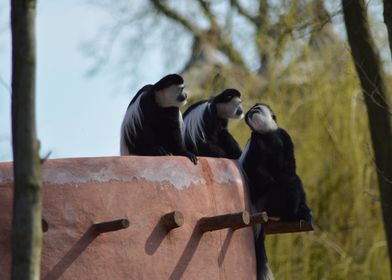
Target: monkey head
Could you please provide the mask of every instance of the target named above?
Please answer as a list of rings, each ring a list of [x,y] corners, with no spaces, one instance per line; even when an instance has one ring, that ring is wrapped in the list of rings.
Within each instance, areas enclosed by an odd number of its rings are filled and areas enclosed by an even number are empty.
[[[276,120],[276,116],[272,110],[267,104],[257,103],[246,113],[245,118],[246,123],[250,127],[252,131],[257,131],[255,132],[263,133],[276,130],[278,127]]]
[[[215,105],[216,107],[218,117],[224,119],[240,119],[244,116],[243,111],[242,104],[241,95],[239,91],[235,89],[227,89],[215,97],[212,98],[211,103]]]
[[[171,74],[164,77],[155,84],[153,85],[153,89],[156,102],[158,106],[163,108],[174,107],[181,107],[185,105],[187,101],[187,95],[184,91],[184,80],[180,75],[176,74]]]

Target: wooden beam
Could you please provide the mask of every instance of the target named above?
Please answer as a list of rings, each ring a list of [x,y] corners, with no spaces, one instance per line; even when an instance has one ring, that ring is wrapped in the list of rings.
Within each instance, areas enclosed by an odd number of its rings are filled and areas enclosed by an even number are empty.
[[[264,225],[264,230],[265,234],[274,234],[289,233],[302,232],[313,231],[314,229],[312,223],[313,222],[306,221],[300,220],[302,221],[292,222],[269,222]]]

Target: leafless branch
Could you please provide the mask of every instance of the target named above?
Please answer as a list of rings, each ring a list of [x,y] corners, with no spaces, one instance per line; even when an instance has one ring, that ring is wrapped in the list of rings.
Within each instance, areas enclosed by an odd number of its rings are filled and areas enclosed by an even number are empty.
[[[250,21],[254,23],[256,23],[256,18],[247,12],[241,5],[237,0],[230,0],[230,2],[231,6],[235,8],[240,15],[244,17]]]
[[[185,28],[193,34],[194,36],[199,37],[201,34],[201,30],[196,26],[188,19],[182,16],[174,10],[169,7],[161,1],[159,0],[150,0],[151,4],[156,8],[158,12],[162,13],[167,17],[179,23]]]
[[[198,2],[200,5],[204,14],[208,18],[211,25],[211,27],[213,30],[220,31],[221,29],[216,19],[216,17],[212,12],[207,2],[203,0],[198,0]]]

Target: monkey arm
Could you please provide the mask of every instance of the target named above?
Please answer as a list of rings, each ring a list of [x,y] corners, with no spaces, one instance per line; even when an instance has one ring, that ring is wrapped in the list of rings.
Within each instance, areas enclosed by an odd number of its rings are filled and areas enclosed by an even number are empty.
[[[157,143],[156,143],[155,139],[154,139],[150,137],[141,137],[140,142],[141,140],[144,144],[140,146],[139,151],[140,154],[148,156],[166,156],[171,154],[163,147]]]
[[[172,142],[171,144],[172,150],[172,154],[175,155],[184,156],[188,158],[196,165],[198,161],[196,155],[188,150],[186,146],[185,141],[182,135],[181,126],[178,122],[173,124],[177,124],[170,129],[171,133],[170,138]]]
[[[296,173],[296,165],[294,151],[294,146],[291,138],[285,130],[281,129],[282,138],[284,143],[285,149],[285,155],[284,172],[289,180],[288,185],[293,186],[296,192],[296,195],[292,197],[296,198],[296,202],[295,206],[297,210],[296,215],[296,219],[302,220],[311,221],[312,217],[312,213],[311,209],[307,206],[306,201],[306,196],[302,182],[300,178]]]
[[[155,136],[154,130],[151,125],[145,125],[142,131],[138,134],[137,144],[137,150],[138,154],[149,156],[163,156],[170,155],[169,151],[168,151],[161,145],[160,145],[158,140]]]
[[[287,132],[283,129],[280,129],[280,132],[284,146],[284,156],[283,171],[286,175],[291,176],[296,176],[296,163],[294,153],[294,146],[291,138]]]
[[[268,171],[263,167],[260,166],[256,168],[256,172],[258,181],[260,185],[270,186],[272,184],[276,183],[276,181],[270,173],[269,171]]]
[[[229,132],[227,129],[222,129],[219,135],[219,140],[220,148],[221,146],[225,152],[226,150],[227,157],[233,159],[237,159],[241,156],[241,152],[242,152],[238,144],[231,134]]]

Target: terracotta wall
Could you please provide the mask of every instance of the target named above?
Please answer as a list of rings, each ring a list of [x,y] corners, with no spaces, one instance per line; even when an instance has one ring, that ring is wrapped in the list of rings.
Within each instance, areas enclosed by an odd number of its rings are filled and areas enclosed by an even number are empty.
[[[252,229],[248,227],[234,231],[226,229],[201,234],[197,229],[196,224],[201,217],[217,215],[241,211],[248,208],[245,196],[243,183],[238,169],[233,161],[220,159],[201,158],[197,167],[187,159],[182,157],[110,157],[106,158],[84,158],[49,160],[44,164],[44,202],[43,217],[50,227],[44,234],[44,245],[42,255],[42,279],[175,279],[255,279],[255,262]],[[0,279],[9,279],[10,267],[10,236],[12,201],[12,165],[8,163],[0,163]],[[129,228],[97,235],[91,234],[91,224],[113,220],[127,217],[130,222]],[[167,233],[159,222],[161,216],[176,209],[182,212],[185,220],[183,226]]]

